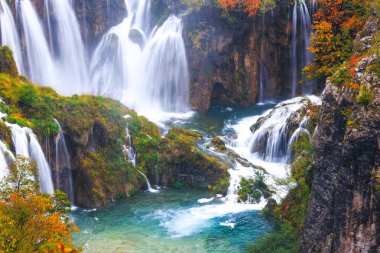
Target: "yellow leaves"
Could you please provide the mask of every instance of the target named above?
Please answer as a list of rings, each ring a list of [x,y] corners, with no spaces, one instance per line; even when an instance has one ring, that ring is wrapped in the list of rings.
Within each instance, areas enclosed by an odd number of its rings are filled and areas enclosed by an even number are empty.
[[[14,191],[8,201],[0,201],[0,208],[0,240],[0,252],[33,252],[37,250],[39,252],[78,252],[71,249],[71,233],[78,231],[77,227],[73,224],[64,220],[60,212],[55,211],[55,207],[51,196],[33,193],[29,193],[25,197]],[[51,245],[58,245],[59,242],[65,242],[70,247],[65,247],[66,251],[51,249]]]
[[[230,11],[233,10],[238,7],[242,8],[246,12],[247,12],[249,16],[253,16],[258,12],[256,11],[260,8],[261,2],[261,0],[218,0],[219,5],[226,11]]]

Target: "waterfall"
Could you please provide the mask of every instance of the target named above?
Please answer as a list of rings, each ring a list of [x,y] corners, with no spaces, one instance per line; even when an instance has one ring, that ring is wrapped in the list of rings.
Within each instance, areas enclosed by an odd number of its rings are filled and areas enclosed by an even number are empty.
[[[12,153],[7,147],[4,142],[3,143],[0,139],[0,180],[7,176],[9,172],[8,169],[8,164],[9,162],[14,160],[15,158]]]
[[[24,74],[24,68],[22,58],[22,54],[19,37],[13,16],[11,11],[6,1],[7,0],[0,0],[0,18],[1,40],[1,45],[7,45],[13,52],[14,59],[18,69],[19,73]]]
[[[55,158],[56,180],[56,186],[60,189],[67,193],[69,197],[72,204],[74,200],[74,195],[72,175],[71,165],[69,153],[67,148],[65,139],[63,131],[59,122],[54,118],[55,123],[59,126],[59,132],[55,138]],[[64,176],[64,180],[61,180],[61,174],[65,175]]]
[[[127,124],[126,131],[126,143],[127,144],[123,145],[124,154],[125,152],[128,156],[128,161],[132,163],[134,168],[135,166],[136,168],[136,154],[132,146],[132,142],[131,135],[130,135],[128,126]]]
[[[296,97],[297,87],[297,78],[298,80],[297,71],[297,20],[298,18],[297,13],[297,8],[298,4],[296,0],[294,3],[293,13],[292,28],[292,33],[291,52],[291,59],[292,79],[292,97]]]
[[[49,0],[44,0],[45,13],[46,17],[47,26],[48,36],[49,40],[50,50],[53,50],[53,39],[51,23],[50,13],[50,9]]]
[[[263,59],[264,54],[265,32],[266,31],[265,24],[265,14],[266,13],[262,14],[262,36],[260,48],[260,61],[259,80],[259,103],[263,103],[264,99],[264,93],[265,87],[267,84],[267,73],[265,65]]]
[[[22,24],[23,28],[27,58],[28,71],[27,72],[32,81],[40,84],[47,85],[55,84],[56,76],[56,71],[53,58],[50,53],[48,44],[44,35],[42,26],[40,21],[34,8],[29,0],[17,0],[16,5],[18,9]]]
[[[146,175],[140,171],[138,170],[139,173],[143,176],[146,181],[147,187],[148,189],[146,190],[152,193],[157,193],[160,191],[152,188],[150,183]]]
[[[78,23],[74,12],[68,0],[49,0],[51,6],[53,11],[53,18],[55,18],[55,33],[53,37],[54,45],[58,45],[55,52],[57,55],[56,63],[59,70],[57,73],[57,81],[60,86],[60,92],[64,94],[69,94],[85,92],[87,91],[88,77],[85,51]]]
[[[142,71],[141,76],[143,77],[142,86],[146,94],[140,98],[145,100],[144,106],[147,111],[157,107],[164,111],[171,112],[185,112],[189,110],[188,104],[189,100],[189,91],[188,84],[189,80],[185,46],[182,37],[182,23],[180,19],[174,16],[170,16],[162,26],[156,30],[154,34],[144,49],[142,56]],[[137,88],[135,83],[135,87],[130,87],[134,89]]]
[[[308,8],[304,0],[298,0],[300,1],[295,1],[293,9],[292,31],[291,52],[291,59],[292,81],[292,97],[295,97],[297,93],[297,86],[299,73],[298,72],[298,68],[302,69],[309,64],[312,60],[312,56],[311,52],[307,49],[310,45],[311,23],[311,16],[309,12]],[[303,92],[309,94],[312,90],[311,84],[306,82],[304,85]],[[301,44],[298,43],[297,39],[300,33],[302,38]],[[301,63],[297,59],[299,54],[301,54]]]
[[[124,153],[128,156],[128,161],[132,163],[135,168],[136,166],[136,154],[132,146],[132,142],[131,135],[130,135],[128,126],[127,124],[126,131],[126,143],[127,144],[123,145],[123,149]],[[158,193],[159,191],[160,190],[153,189],[146,175],[140,171],[138,170],[137,170],[139,174],[141,174],[144,178],[146,181],[147,187],[147,191],[151,192],[152,193]]]
[[[30,157],[29,152],[28,136],[27,135],[26,128],[20,127],[19,125],[13,124],[8,124],[6,123],[9,128],[11,129],[12,135],[12,140],[15,148],[16,154],[20,155],[24,157]]]
[[[182,36],[182,20],[172,15],[165,21],[161,27],[150,29],[150,1],[146,0],[140,1],[125,1],[127,9],[127,17],[118,25],[111,28],[103,37],[95,51],[91,61],[92,93],[120,99],[129,106],[134,108],[140,113],[150,118],[159,116],[164,112],[176,112],[181,113],[189,111],[189,80],[186,53]]]
[[[181,115],[190,111],[189,102],[189,74],[185,47],[182,35],[182,19],[171,14],[161,26],[151,27],[151,0],[125,0],[126,16],[121,23],[111,28],[102,38],[92,54],[88,55],[90,51],[85,48],[77,20],[70,0],[44,0],[42,5],[45,9],[45,24],[42,23],[31,0],[15,0],[18,20],[21,25],[21,34],[18,34],[12,15],[5,1],[1,0],[1,22],[2,44],[8,44],[15,54],[16,62],[21,73],[37,84],[51,86],[60,93],[66,95],[89,93],[110,97],[121,101],[138,112],[154,121],[163,120],[170,117],[187,116],[191,114]],[[22,64],[21,58],[25,58],[25,68]],[[23,49],[20,48],[20,38],[23,42]]]
[[[310,96],[306,97],[297,97],[283,102],[259,116],[249,117],[242,120],[233,127],[237,134],[237,138],[230,141],[230,146],[234,151],[254,164],[264,167],[270,173],[279,177],[286,177],[286,170],[283,169],[289,161],[289,148],[291,144],[300,132],[305,132],[308,120],[307,118],[301,119],[300,111],[308,104],[320,104],[321,100],[315,96]],[[298,124],[298,128],[294,125]]]
[[[40,145],[38,141],[36,136],[31,129],[14,124],[6,123],[6,124],[11,130],[13,143],[15,147],[16,154],[29,158],[33,160],[37,163],[39,176],[40,190],[45,193],[54,194],[54,187],[52,179],[49,165],[47,161]]]
[[[27,132],[30,139],[29,145],[30,153],[30,158],[36,161],[38,167],[40,188],[41,192],[45,192],[50,194],[54,194],[54,187],[52,179],[51,174],[50,168],[40,145],[39,144],[36,136],[32,131],[31,129],[26,129]]]

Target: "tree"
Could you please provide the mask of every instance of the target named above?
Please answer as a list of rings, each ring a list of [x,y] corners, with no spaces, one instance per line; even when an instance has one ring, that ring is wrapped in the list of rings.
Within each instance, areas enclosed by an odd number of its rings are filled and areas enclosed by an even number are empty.
[[[218,2],[222,9],[229,12],[235,9],[240,9],[248,13],[249,16],[253,16],[258,12],[256,11],[261,10],[263,12],[274,7],[275,5],[275,0],[218,0]]]
[[[43,194],[38,191],[40,184],[32,179],[37,177],[37,168],[35,162],[29,160],[29,159],[18,156],[15,161],[10,164],[9,168],[10,174],[1,182],[0,189],[0,252],[18,252],[22,253],[41,252],[78,252],[71,248],[72,244],[72,240],[71,233],[78,231],[77,227],[71,221],[69,217],[70,208],[70,204],[65,193],[57,191],[54,196]]]
[[[311,36],[311,45],[309,49],[314,55],[314,61],[304,68],[307,79],[320,79],[325,78],[334,74],[342,63],[351,57],[353,46],[352,41],[365,22],[368,16],[369,0],[317,0],[318,4],[318,11],[314,14],[313,25],[314,32]]]

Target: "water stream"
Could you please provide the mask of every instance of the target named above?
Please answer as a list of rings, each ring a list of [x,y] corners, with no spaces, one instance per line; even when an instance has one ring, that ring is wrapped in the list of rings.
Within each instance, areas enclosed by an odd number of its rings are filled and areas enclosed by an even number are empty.
[[[66,143],[63,131],[61,126],[59,122],[54,118],[55,123],[59,126],[59,132],[55,138],[55,166],[56,174],[55,172],[56,180],[56,187],[67,193],[71,202],[74,204],[74,196],[73,183],[71,165],[69,152]]]

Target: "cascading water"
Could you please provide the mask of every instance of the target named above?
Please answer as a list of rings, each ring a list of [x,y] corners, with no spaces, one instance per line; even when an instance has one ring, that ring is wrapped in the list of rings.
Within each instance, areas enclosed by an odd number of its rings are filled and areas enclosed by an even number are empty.
[[[186,52],[182,35],[182,23],[180,18],[172,15],[159,27],[151,28],[150,0],[126,0],[127,17],[119,24],[113,27],[103,36],[91,58],[90,64],[87,64],[87,55],[80,32],[78,23],[69,0],[44,0],[46,20],[47,24],[42,24],[31,1],[27,0],[16,0],[16,8],[22,29],[22,39],[25,50],[20,49],[20,43],[12,15],[5,1],[1,0],[3,6],[1,28],[3,34],[2,39],[2,44],[8,44],[15,53],[17,63],[21,73],[25,75],[38,84],[51,86],[64,95],[89,93],[111,97],[121,101],[154,121],[164,120],[163,114],[170,117],[189,112],[189,79]],[[23,56],[26,60],[25,69],[21,62]]]
[[[20,155],[24,157],[30,157],[29,152],[29,144],[26,128],[20,127],[19,125],[13,124],[7,124],[7,126],[11,129],[12,135],[12,140],[15,148],[16,154]]]
[[[161,27],[150,30],[150,1],[146,0],[142,1],[125,1],[128,15],[120,24],[112,28],[104,35],[95,52],[91,62],[92,92],[99,95],[103,95],[121,99],[126,104],[134,108],[140,113],[151,118],[157,117],[162,112],[189,112],[189,80],[186,53],[182,36],[182,24],[180,19],[174,16],[170,16]]]
[[[132,146],[132,142],[131,135],[130,136],[128,125],[126,128],[126,143],[123,147],[124,151],[124,154],[125,152],[127,156],[128,154],[128,161],[132,163],[134,168],[135,166],[136,168],[136,154]]]
[[[0,0],[0,18],[1,40],[1,45],[7,45],[13,52],[14,59],[18,69],[20,73],[24,73],[24,68],[21,51],[20,40],[12,13],[6,1],[7,0]]]
[[[300,110],[309,103],[314,104],[320,104],[320,99],[315,96],[309,96],[307,97],[298,97],[283,102],[279,104],[272,109],[267,111],[260,116],[249,117],[242,120],[233,127],[238,138],[230,140],[230,145],[233,150],[241,156],[247,159],[254,164],[264,167],[269,173],[280,178],[286,177],[286,165],[289,161],[289,148],[292,142],[300,132],[299,128],[305,129],[307,124],[307,119],[300,120]],[[292,126],[298,122],[299,126],[296,130]],[[292,134],[291,130],[295,130]]]
[[[65,139],[63,131],[59,122],[54,118],[55,123],[59,126],[59,132],[55,138],[55,158],[56,180],[56,186],[60,189],[67,193],[70,199],[72,204],[74,200],[74,195],[72,175],[71,165],[69,153],[67,148]],[[63,175],[65,179],[61,179],[61,175]]]
[[[45,192],[50,194],[54,194],[54,187],[52,179],[51,172],[48,162],[47,162],[44,154],[35,134],[33,133],[31,129],[25,129],[28,134],[30,140],[29,144],[30,154],[30,158],[36,161],[38,167],[40,188],[41,192]]]
[[[30,0],[17,0],[16,5],[23,28],[25,46],[27,57],[27,74],[34,82],[45,85],[54,84],[56,80],[57,75],[54,61],[50,53],[48,44],[45,37],[41,23],[35,10]]]
[[[144,106],[143,111],[153,108],[159,108],[164,111],[169,112],[187,112],[189,109],[188,105],[189,99],[189,88],[188,84],[189,80],[185,46],[182,37],[182,23],[180,19],[174,16],[170,16],[162,26],[156,30],[144,49],[142,55],[142,66],[141,70],[145,73],[141,73],[143,88],[146,94],[142,94],[145,103],[137,106],[139,107]],[[133,89],[137,88],[135,83]],[[148,101],[151,103],[146,103]]]
[[[132,163],[135,168],[136,166],[136,154],[132,146],[132,141],[128,126],[126,128],[126,143],[127,144],[123,145],[123,149],[124,153],[128,156],[128,161]],[[153,189],[146,175],[142,172],[138,170],[137,170],[139,174],[141,174],[144,178],[146,181],[147,187],[147,191],[148,191],[152,193],[158,193],[159,191],[160,190]]]
[[[8,163],[13,160],[14,160],[14,157],[10,150],[9,150],[5,144],[5,143],[0,140],[0,180],[7,176],[9,172],[8,169]]]
[[[50,194],[54,194],[54,187],[51,175],[51,170],[40,145],[38,142],[37,138],[31,129],[24,127],[20,127],[19,125],[6,123],[6,124],[11,130],[13,143],[15,147],[16,154],[25,157],[30,158],[36,162],[38,167],[40,188],[41,192],[45,192]]]
[[[76,17],[68,0],[49,0],[53,13],[53,18],[56,20],[54,28],[55,33],[51,34],[53,43],[57,47],[54,51],[56,54],[56,65],[59,70],[57,73],[56,82],[58,82],[60,92],[64,94],[82,93],[88,91],[88,77],[85,51],[79,27]]]
[[[265,33],[265,14],[266,13],[262,14],[262,36],[260,48],[260,61],[259,80],[259,103],[263,103],[264,101],[264,94],[265,88],[267,84],[267,79],[268,81],[266,67],[264,63],[264,45],[265,41],[264,39],[266,34]]]
[[[288,147],[288,151],[289,151],[291,146],[302,134],[306,134],[308,136],[309,140],[311,139],[311,135],[307,128],[306,129],[309,119],[310,118],[306,117],[300,122],[299,126],[294,132],[289,141]]]
[[[152,188],[150,183],[146,175],[140,171],[138,169],[138,173],[139,173],[143,176],[146,181],[147,187],[147,191],[151,192],[152,193],[157,193],[160,191]]]
[[[294,2],[292,26],[291,56],[292,85],[292,97],[295,97],[297,94],[297,88],[299,73],[298,69],[302,69],[309,64],[312,60],[312,56],[311,52],[307,49],[310,45],[311,23],[311,16],[309,12],[308,8],[304,0],[298,0]],[[309,95],[312,90],[311,84],[309,83],[304,84],[303,92]],[[300,45],[297,40],[300,35],[302,39],[302,43]],[[297,61],[299,54],[300,56],[301,62]]]

